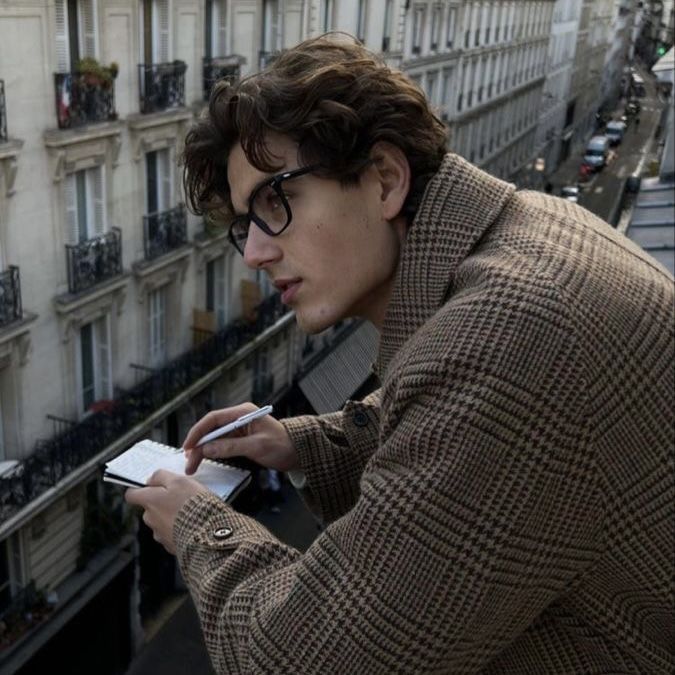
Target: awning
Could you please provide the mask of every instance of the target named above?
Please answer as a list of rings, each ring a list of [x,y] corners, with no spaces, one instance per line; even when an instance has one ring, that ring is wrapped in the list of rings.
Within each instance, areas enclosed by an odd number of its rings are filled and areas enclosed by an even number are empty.
[[[323,414],[340,410],[349,397],[353,395],[371,374],[371,364],[376,360],[379,335],[373,325],[364,321],[351,333],[335,345],[331,351],[298,382],[300,388],[318,414]]]

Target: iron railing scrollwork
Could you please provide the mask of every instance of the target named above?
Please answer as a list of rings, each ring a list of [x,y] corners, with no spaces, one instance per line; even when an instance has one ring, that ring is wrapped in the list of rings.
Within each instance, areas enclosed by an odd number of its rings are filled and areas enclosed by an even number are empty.
[[[0,79],[0,142],[6,142],[8,139],[5,98],[5,92],[4,81]]]
[[[180,203],[177,207],[165,211],[144,216],[144,251],[146,260],[152,260],[187,243],[187,222],[185,206]]]
[[[217,57],[205,57],[203,60],[203,84],[204,100],[208,101],[214,84],[218,81],[225,79],[231,84],[235,84],[241,78],[241,57],[234,55],[233,56]]]
[[[20,282],[19,268],[15,266],[9,266],[6,270],[0,273],[0,326],[6,325],[14,321],[22,318],[22,308]]]
[[[114,97],[114,78],[104,79],[97,78],[88,73],[74,72],[54,73],[57,123],[60,129],[74,128],[91,123],[97,123],[117,119]]]
[[[255,322],[235,321],[163,367],[155,370],[131,389],[119,391],[114,399],[96,407],[87,417],[74,425],[63,425],[60,431],[49,439],[38,441],[32,453],[20,462],[10,475],[0,476],[0,522],[4,521],[100,452],[159,408],[173,399],[193,383],[211,371],[280,319],[288,310],[282,305],[279,294],[274,294],[258,305]]]
[[[142,113],[153,113],[185,105],[185,73],[188,66],[180,60],[168,63],[152,64],[139,64],[140,108]]]
[[[66,246],[67,266],[69,293],[78,293],[95,285],[105,280],[121,274],[122,268],[121,233],[120,228],[114,227],[108,232],[80,243]]]

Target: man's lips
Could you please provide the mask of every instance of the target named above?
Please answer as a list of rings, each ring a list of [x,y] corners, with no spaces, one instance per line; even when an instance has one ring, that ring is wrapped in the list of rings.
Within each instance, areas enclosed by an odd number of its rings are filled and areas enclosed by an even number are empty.
[[[274,285],[281,293],[281,301],[285,304],[289,303],[299,287],[302,280],[299,278],[278,279],[274,281]]]

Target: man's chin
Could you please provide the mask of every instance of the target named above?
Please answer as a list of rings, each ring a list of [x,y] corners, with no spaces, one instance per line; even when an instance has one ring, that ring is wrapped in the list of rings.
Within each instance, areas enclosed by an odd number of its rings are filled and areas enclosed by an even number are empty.
[[[318,317],[316,314],[302,310],[301,308],[296,308],[296,320],[299,327],[303,333],[310,335],[318,334],[332,327],[340,319],[327,312],[319,312]]]

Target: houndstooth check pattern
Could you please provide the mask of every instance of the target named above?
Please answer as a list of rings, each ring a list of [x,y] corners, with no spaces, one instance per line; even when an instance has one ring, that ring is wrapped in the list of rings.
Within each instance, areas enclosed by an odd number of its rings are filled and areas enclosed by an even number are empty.
[[[364,402],[349,402],[341,413],[285,420],[307,479],[306,500],[328,525],[304,556],[280,543],[260,525],[208,496],[195,496],[180,513],[175,527],[180,565],[199,611],[209,653],[218,672],[313,673],[671,673],[674,667],[674,388],[673,279],[662,267],[600,220],[575,205],[535,193],[521,193],[450,154],[430,185],[408,236],[382,334],[377,368],[383,388]],[[211,532],[224,525],[235,530],[230,540],[216,541]]]

